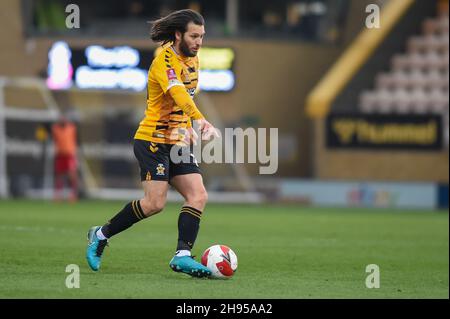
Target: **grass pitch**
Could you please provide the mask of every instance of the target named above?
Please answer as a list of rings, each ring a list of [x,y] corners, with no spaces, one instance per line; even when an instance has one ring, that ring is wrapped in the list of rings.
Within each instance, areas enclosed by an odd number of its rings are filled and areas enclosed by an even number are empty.
[[[239,264],[237,272],[231,280],[213,280],[192,278],[187,275],[173,272],[168,265],[175,248],[177,236],[177,221],[180,205],[169,204],[163,212],[136,225],[112,239],[104,254],[101,270],[97,273],[90,270],[85,262],[86,232],[92,225],[101,225],[118,212],[125,203],[117,202],[89,201],[71,204],[31,201],[0,201],[0,298],[224,298],[275,298],[449,298],[449,212],[416,211],[412,212],[359,209],[311,208],[292,206],[215,205],[209,204],[204,214],[199,235],[193,253],[199,259],[204,249],[215,243],[227,244],[237,253]],[[377,264],[380,270],[380,289],[366,289],[366,266],[370,264]],[[80,265],[80,288],[68,289],[65,284],[68,274],[65,267],[70,264]]]

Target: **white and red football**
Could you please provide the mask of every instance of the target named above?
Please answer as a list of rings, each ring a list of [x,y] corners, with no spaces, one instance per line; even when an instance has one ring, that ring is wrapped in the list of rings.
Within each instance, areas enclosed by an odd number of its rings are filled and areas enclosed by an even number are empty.
[[[211,270],[213,278],[219,278],[224,279],[231,278],[234,274],[237,269],[238,263],[236,255],[232,249],[225,245],[221,245],[217,244],[212,246],[205,250],[202,256],[201,261],[202,264]]]

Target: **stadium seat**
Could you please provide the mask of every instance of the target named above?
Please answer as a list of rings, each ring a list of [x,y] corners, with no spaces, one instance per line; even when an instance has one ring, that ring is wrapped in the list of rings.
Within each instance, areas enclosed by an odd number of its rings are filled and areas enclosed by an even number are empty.
[[[439,35],[417,36],[411,37],[408,41],[408,52],[413,53],[424,53],[432,51],[438,51],[442,53],[448,50],[448,33],[445,35]]]
[[[412,113],[424,114],[427,113],[428,109],[428,99],[427,95],[423,89],[421,89],[417,88],[412,91],[410,96],[411,100],[411,105]]]
[[[449,23],[448,16],[444,16],[437,19],[435,18],[429,18],[424,21],[422,26],[423,32],[423,34],[428,35],[443,35],[448,34],[449,30]]]
[[[445,89],[448,84],[448,79],[445,79],[443,74],[436,69],[432,69],[425,73],[424,80],[424,87],[428,89],[438,88],[441,89]]]
[[[427,86],[427,79],[425,73],[424,73],[418,69],[414,69],[410,74],[409,79],[409,85],[408,87],[412,89],[418,88],[422,88]]]
[[[443,114],[447,109],[448,111],[449,102],[449,98],[447,94],[445,94],[443,90],[436,88],[435,88],[428,94],[429,102],[429,109],[431,113],[439,114]]]
[[[372,113],[375,111],[377,104],[377,98],[374,92],[368,91],[364,91],[360,96],[360,105],[362,112],[367,113]]]
[[[379,89],[381,90],[375,92],[376,101],[375,105],[377,106],[377,110],[379,113],[386,114],[390,113],[393,111],[394,101],[393,97],[392,92],[386,89]]]
[[[404,114],[405,114],[410,112],[411,102],[410,93],[404,88],[398,88],[392,93],[393,105],[393,111],[397,113]]]

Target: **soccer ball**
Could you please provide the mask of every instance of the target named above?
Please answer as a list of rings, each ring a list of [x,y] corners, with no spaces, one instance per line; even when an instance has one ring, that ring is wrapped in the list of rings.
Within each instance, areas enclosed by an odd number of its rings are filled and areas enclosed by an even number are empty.
[[[228,246],[222,245],[214,245],[206,249],[201,258],[201,263],[209,269],[211,270],[213,278],[227,279],[232,277],[237,269],[238,263],[236,254]]]

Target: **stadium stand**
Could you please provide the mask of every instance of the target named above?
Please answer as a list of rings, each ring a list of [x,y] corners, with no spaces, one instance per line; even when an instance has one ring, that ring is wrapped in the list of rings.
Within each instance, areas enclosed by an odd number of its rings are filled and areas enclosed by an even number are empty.
[[[422,23],[422,34],[409,37],[407,44],[407,52],[403,54],[395,54],[391,60],[391,69],[387,72],[379,72],[376,77],[374,90],[365,90],[361,93],[359,102],[360,110],[365,113],[398,113],[403,114],[407,113],[420,114],[428,113],[441,114],[448,118],[449,98],[449,18],[448,11],[435,18],[426,18]]]

